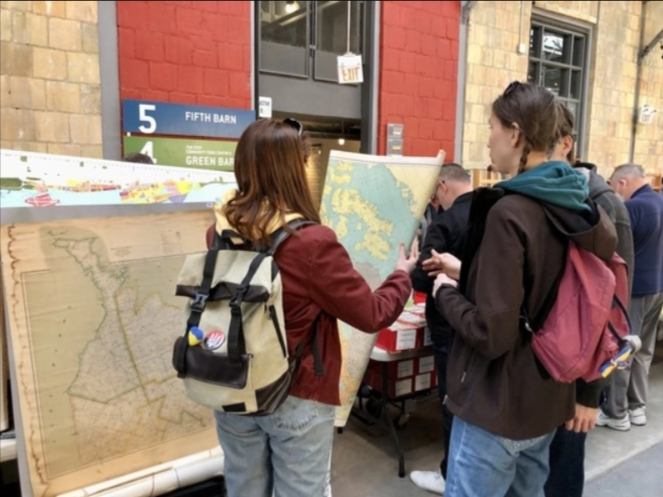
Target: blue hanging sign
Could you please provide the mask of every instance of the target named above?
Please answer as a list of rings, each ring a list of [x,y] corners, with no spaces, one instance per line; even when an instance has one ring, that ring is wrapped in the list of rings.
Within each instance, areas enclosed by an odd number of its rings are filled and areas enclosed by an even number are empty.
[[[244,130],[256,119],[254,110],[249,110],[221,108],[147,101],[123,100],[123,132],[131,133],[205,137],[226,138],[239,138]]]

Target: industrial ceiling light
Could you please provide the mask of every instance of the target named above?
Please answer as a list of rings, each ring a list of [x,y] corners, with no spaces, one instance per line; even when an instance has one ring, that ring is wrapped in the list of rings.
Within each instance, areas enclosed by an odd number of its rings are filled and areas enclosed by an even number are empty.
[[[296,1],[286,1],[285,10],[286,14],[290,14],[298,10],[299,10],[300,6],[298,2]]]

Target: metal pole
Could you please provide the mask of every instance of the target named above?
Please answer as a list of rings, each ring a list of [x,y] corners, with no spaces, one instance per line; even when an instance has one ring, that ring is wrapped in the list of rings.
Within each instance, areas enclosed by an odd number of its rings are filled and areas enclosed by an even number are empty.
[[[352,53],[350,52],[351,34],[351,1],[347,1],[347,33],[346,54]]]

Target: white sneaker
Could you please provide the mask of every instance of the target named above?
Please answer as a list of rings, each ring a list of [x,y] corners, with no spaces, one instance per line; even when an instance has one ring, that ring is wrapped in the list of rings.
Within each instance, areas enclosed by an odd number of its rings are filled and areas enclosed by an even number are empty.
[[[630,423],[636,426],[646,426],[646,421],[645,408],[641,407],[629,411],[629,415]]]
[[[597,416],[596,426],[604,426],[615,430],[622,431],[629,431],[631,426],[631,422],[628,415],[627,415],[620,419],[615,419],[608,416],[600,409]]]
[[[445,486],[445,481],[439,470],[437,471],[414,471],[410,473],[410,477],[414,484],[420,488],[435,494],[442,495],[444,494]]]

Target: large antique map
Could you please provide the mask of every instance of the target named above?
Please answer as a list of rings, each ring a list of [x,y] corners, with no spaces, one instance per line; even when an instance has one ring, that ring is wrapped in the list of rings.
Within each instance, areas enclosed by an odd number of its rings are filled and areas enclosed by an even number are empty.
[[[348,252],[356,268],[374,290],[394,271],[400,243],[411,244],[430,197],[434,189],[444,157],[443,151],[435,158],[399,157],[387,157],[331,151],[322,199],[321,214],[323,223],[332,228]],[[340,386],[341,407],[337,409],[336,426],[345,426],[377,336],[359,332],[345,323],[339,322],[343,355],[343,363]]]
[[[182,297],[175,297],[175,283],[185,255],[205,250],[205,230],[212,222],[212,211],[61,221],[3,226],[0,232],[4,281],[23,426],[33,495],[49,497],[218,446],[211,412],[188,401],[171,365],[172,345],[184,326]]]

